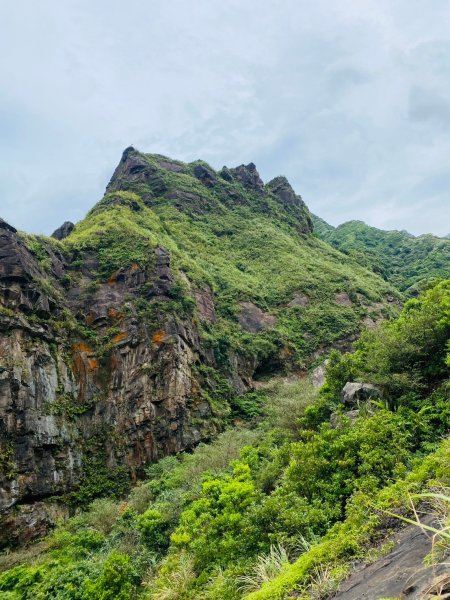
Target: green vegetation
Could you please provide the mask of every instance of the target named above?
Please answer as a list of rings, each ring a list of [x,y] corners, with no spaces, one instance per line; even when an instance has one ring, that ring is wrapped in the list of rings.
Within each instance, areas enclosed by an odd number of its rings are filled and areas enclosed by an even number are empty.
[[[450,485],[449,399],[450,280],[434,286],[407,304],[400,317],[364,334],[352,354],[333,354],[329,363],[326,383],[318,393],[304,380],[279,380],[269,383],[257,394],[239,400],[235,405],[254,427],[229,429],[209,445],[201,445],[191,454],[165,458],[148,468],[146,480],[134,488],[127,501],[95,500],[88,509],[65,521],[46,539],[44,551],[5,555],[2,559],[4,571],[0,578],[0,590],[4,599],[96,599],[122,598],[171,599],[276,600],[295,595],[302,599],[325,598],[336,589],[354,559],[373,560],[373,547],[383,541],[392,522],[388,513],[410,518],[410,495]],[[381,400],[368,400],[352,420],[346,416],[340,397],[343,384],[348,380],[375,383],[382,391]],[[331,413],[340,414],[337,424],[330,426]]]
[[[111,189],[61,245],[72,255],[72,272],[85,268],[101,282],[114,278],[119,270],[139,266],[151,274],[155,265],[155,249],[161,246],[170,252],[171,269],[176,279],[171,291],[171,302],[139,300],[138,310],[157,321],[156,314],[193,315],[195,304],[189,286],[201,289],[208,285],[213,293],[217,318],[217,323],[201,323],[203,341],[213,347],[221,371],[228,370],[228,349],[233,348],[243,355],[267,364],[269,371],[287,367],[304,368],[316,350],[357,334],[365,317],[389,316],[396,313],[395,303],[385,303],[388,296],[400,299],[399,293],[351,258],[343,260],[341,254],[314,236],[298,233],[308,228],[309,213],[300,200],[294,207],[285,206],[268,185],[264,195],[243,187],[238,181],[227,181],[203,163],[184,164],[159,156],[135,153],[148,172],[145,178],[118,177]],[[251,302],[275,319],[274,324],[255,333],[244,332],[238,322],[242,302]],[[218,181],[210,187],[203,185],[192,173],[199,164],[210,170]],[[349,302],[340,302],[336,295],[345,293]],[[167,162],[177,166],[178,172],[166,169]],[[303,305],[295,301],[299,295],[306,299]]]
[[[450,240],[446,238],[439,238],[429,234],[415,237],[404,231],[384,231],[367,225],[360,221],[351,221],[334,228],[318,217],[313,217],[314,227],[317,236],[381,276],[401,290],[416,293],[425,284],[433,279],[448,278],[450,274]]]

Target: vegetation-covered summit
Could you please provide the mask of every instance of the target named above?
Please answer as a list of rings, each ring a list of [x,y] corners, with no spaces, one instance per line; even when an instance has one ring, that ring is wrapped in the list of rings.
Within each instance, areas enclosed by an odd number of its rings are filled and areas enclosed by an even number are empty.
[[[304,366],[313,352],[357,333],[364,319],[375,321],[392,312],[398,293],[351,258],[346,259],[312,235],[312,223],[308,209],[283,176],[263,185],[254,164],[216,171],[202,161],[186,164],[157,155],[142,154],[131,148],[125,151],[103,198],[63,242],[64,247],[79,257],[80,265],[89,252],[95,252],[99,260],[97,278],[105,280],[119,269],[125,269],[136,263],[146,268],[153,266],[155,248],[162,246],[170,252],[171,266],[177,277],[180,294],[192,297],[192,289],[211,289],[216,319],[204,325],[217,344],[228,344],[278,368],[282,365]]]
[[[325,241],[381,276],[402,291],[415,295],[422,285],[434,279],[450,277],[450,242],[448,238],[441,238],[428,234],[416,237],[405,231],[384,231],[368,225],[360,221],[349,221],[335,228],[319,217],[313,216],[314,230],[320,239]]]

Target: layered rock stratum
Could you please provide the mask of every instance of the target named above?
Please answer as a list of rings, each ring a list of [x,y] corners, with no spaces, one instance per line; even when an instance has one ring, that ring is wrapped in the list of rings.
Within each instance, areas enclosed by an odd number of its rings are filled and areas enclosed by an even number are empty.
[[[216,171],[201,161],[189,164],[127,148],[101,200],[79,224],[65,223],[49,238],[24,234],[0,220],[0,476],[1,544],[19,543],[42,532],[52,521],[56,499],[71,507],[109,489],[116,493],[137,478],[145,465],[163,456],[186,450],[215,435],[232,416],[233,398],[252,388],[254,378],[282,369],[304,370],[333,345],[343,347],[356,337],[368,318],[378,319],[394,310],[400,296],[384,281],[314,237],[309,210],[284,177],[278,177],[264,186],[254,164]]]

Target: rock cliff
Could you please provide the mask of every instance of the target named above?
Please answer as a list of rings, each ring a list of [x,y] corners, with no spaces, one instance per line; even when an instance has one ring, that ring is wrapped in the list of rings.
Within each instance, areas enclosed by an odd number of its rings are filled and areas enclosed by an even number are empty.
[[[201,161],[188,165],[157,155],[144,155],[129,147],[124,153],[103,198],[81,224],[65,223],[49,238],[26,235],[0,219],[0,500],[1,522],[0,545],[25,540],[44,531],[53,519],[47,500],[58,498],[73,506],[109,489],[119,494],[147,463],[167,454],[188,449],[216,434],[227,418],[230,398],[251,388],[254,373],[264,372],[264,366],[304,368],[310,355],[356,333],[363,318],[372,310],[381,311],[393,291],[377,277],[351,263],[343,267],[337,253],[311,237],[312,225],[307,207],[282,176],[264,186],[253,164],[217,172]],[[351,306],[341,306],[335,300],[337,293],[353,293]],[[337,323],[325,321],[328,308],[339,316]],[[291,298],[307,298],[306,302],[294,302]]]

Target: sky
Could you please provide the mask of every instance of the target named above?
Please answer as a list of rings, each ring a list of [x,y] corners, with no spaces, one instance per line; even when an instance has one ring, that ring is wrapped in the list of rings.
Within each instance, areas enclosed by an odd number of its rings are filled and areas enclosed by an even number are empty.
[[[382,229],[405,229],[414,234],[430,232],[442,236],[450,232],[450,2],[446,0],[188,0],[13,0],[0,0],[0,216],[16,227],[31,232],[49,234],[65,220],[78,221],[100,199],[124,148],[131,145],[144,152],[158,153],[189,162],[201,158],[216,168],[254,162],[265,182],[283,173],[313,212],[334,225],[357,218]]]

